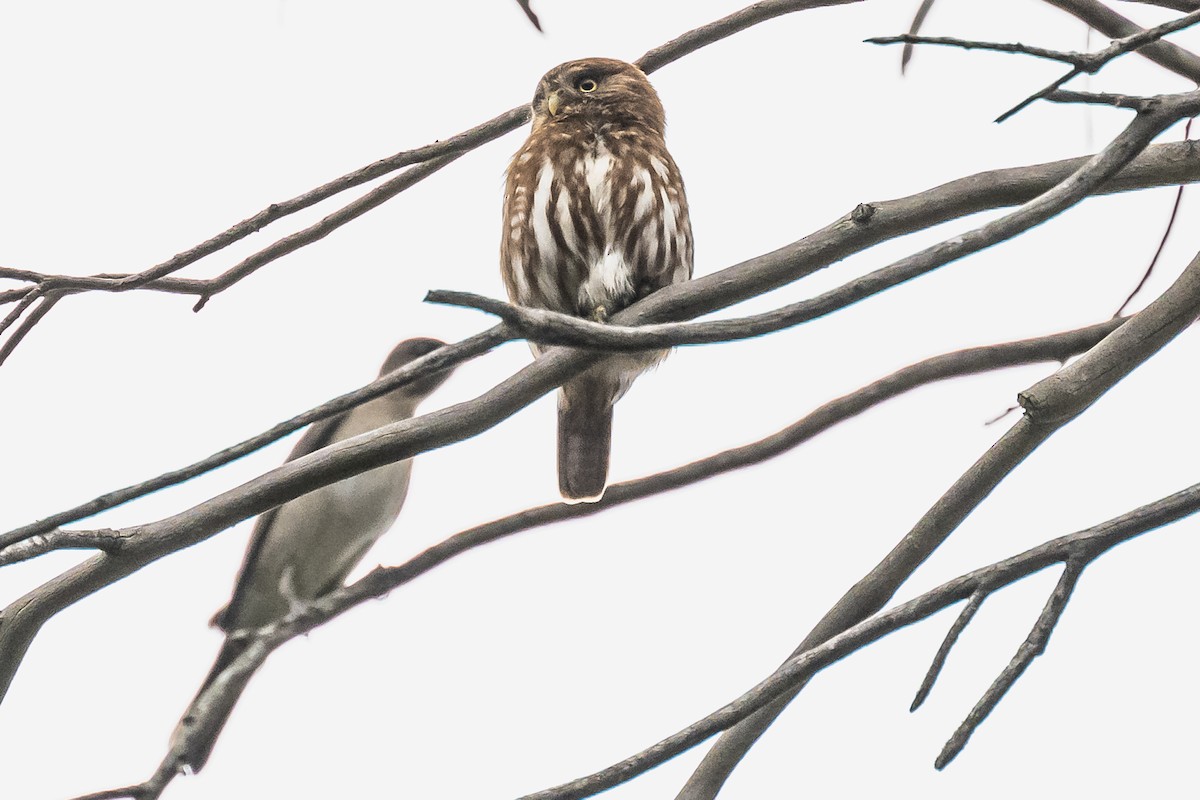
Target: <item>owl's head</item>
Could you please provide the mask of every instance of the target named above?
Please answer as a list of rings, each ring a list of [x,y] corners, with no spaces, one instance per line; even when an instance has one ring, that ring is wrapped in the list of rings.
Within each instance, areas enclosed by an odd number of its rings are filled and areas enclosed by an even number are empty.
[[[661,135],[665,126],[665,116],[661,102],[645,74],[634,65],[616,59],[590,58],[564,63],[551,70],[541,79],[532,104],[535,129],[543,125],[579,120],[628,126],[641,126]]]

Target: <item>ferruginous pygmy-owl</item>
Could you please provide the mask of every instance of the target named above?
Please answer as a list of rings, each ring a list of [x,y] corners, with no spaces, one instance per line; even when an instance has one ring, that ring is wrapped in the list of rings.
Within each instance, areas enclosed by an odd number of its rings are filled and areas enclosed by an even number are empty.
[[[502,275],[510,298],[516,304],[552,310],[601,321],[662,286],[691,278],[693,257],[692,235],[682,178],[664,143],[665,115],[659,98],[643,72],[634,65],[611,59],[592,58],[565,63],[551,70],[540,81],[532,103],[533,120],[530,135],[511,162],[507,176],[501,256]],[[568,502],[595,501],[603,495],[607,479],[613,404],[627,391],[636,376],[663,359],[666,350],[610,357],[564,384],[558,400],[558,464],[560,492]]]

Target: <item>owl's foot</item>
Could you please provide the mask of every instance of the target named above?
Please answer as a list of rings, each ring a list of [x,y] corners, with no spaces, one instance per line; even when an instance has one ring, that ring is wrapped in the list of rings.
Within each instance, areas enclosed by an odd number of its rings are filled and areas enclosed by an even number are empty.
[[[600,305],[594,308],[591,316],[593,321],[603,324],[607,323],[608,319],[608,311],[606,306]]]

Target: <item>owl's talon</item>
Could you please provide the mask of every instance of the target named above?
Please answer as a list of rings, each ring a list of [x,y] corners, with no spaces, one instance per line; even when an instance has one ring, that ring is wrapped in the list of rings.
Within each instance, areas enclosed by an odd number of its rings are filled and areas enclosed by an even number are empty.
[[[593,321],[603,324],[607,323],[608,319],[608,312],[606,306],[600,305],[595,307],[592,314]]]

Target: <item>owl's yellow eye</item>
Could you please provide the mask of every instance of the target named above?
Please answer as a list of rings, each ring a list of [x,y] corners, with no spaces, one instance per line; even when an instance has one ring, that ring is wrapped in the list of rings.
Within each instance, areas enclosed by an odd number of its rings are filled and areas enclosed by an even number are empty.
[[[577,84],[577,88],[580,92],[587,93],[595,91],[597,87],[597,84],[595,80],[590,78],[583,78]]]

